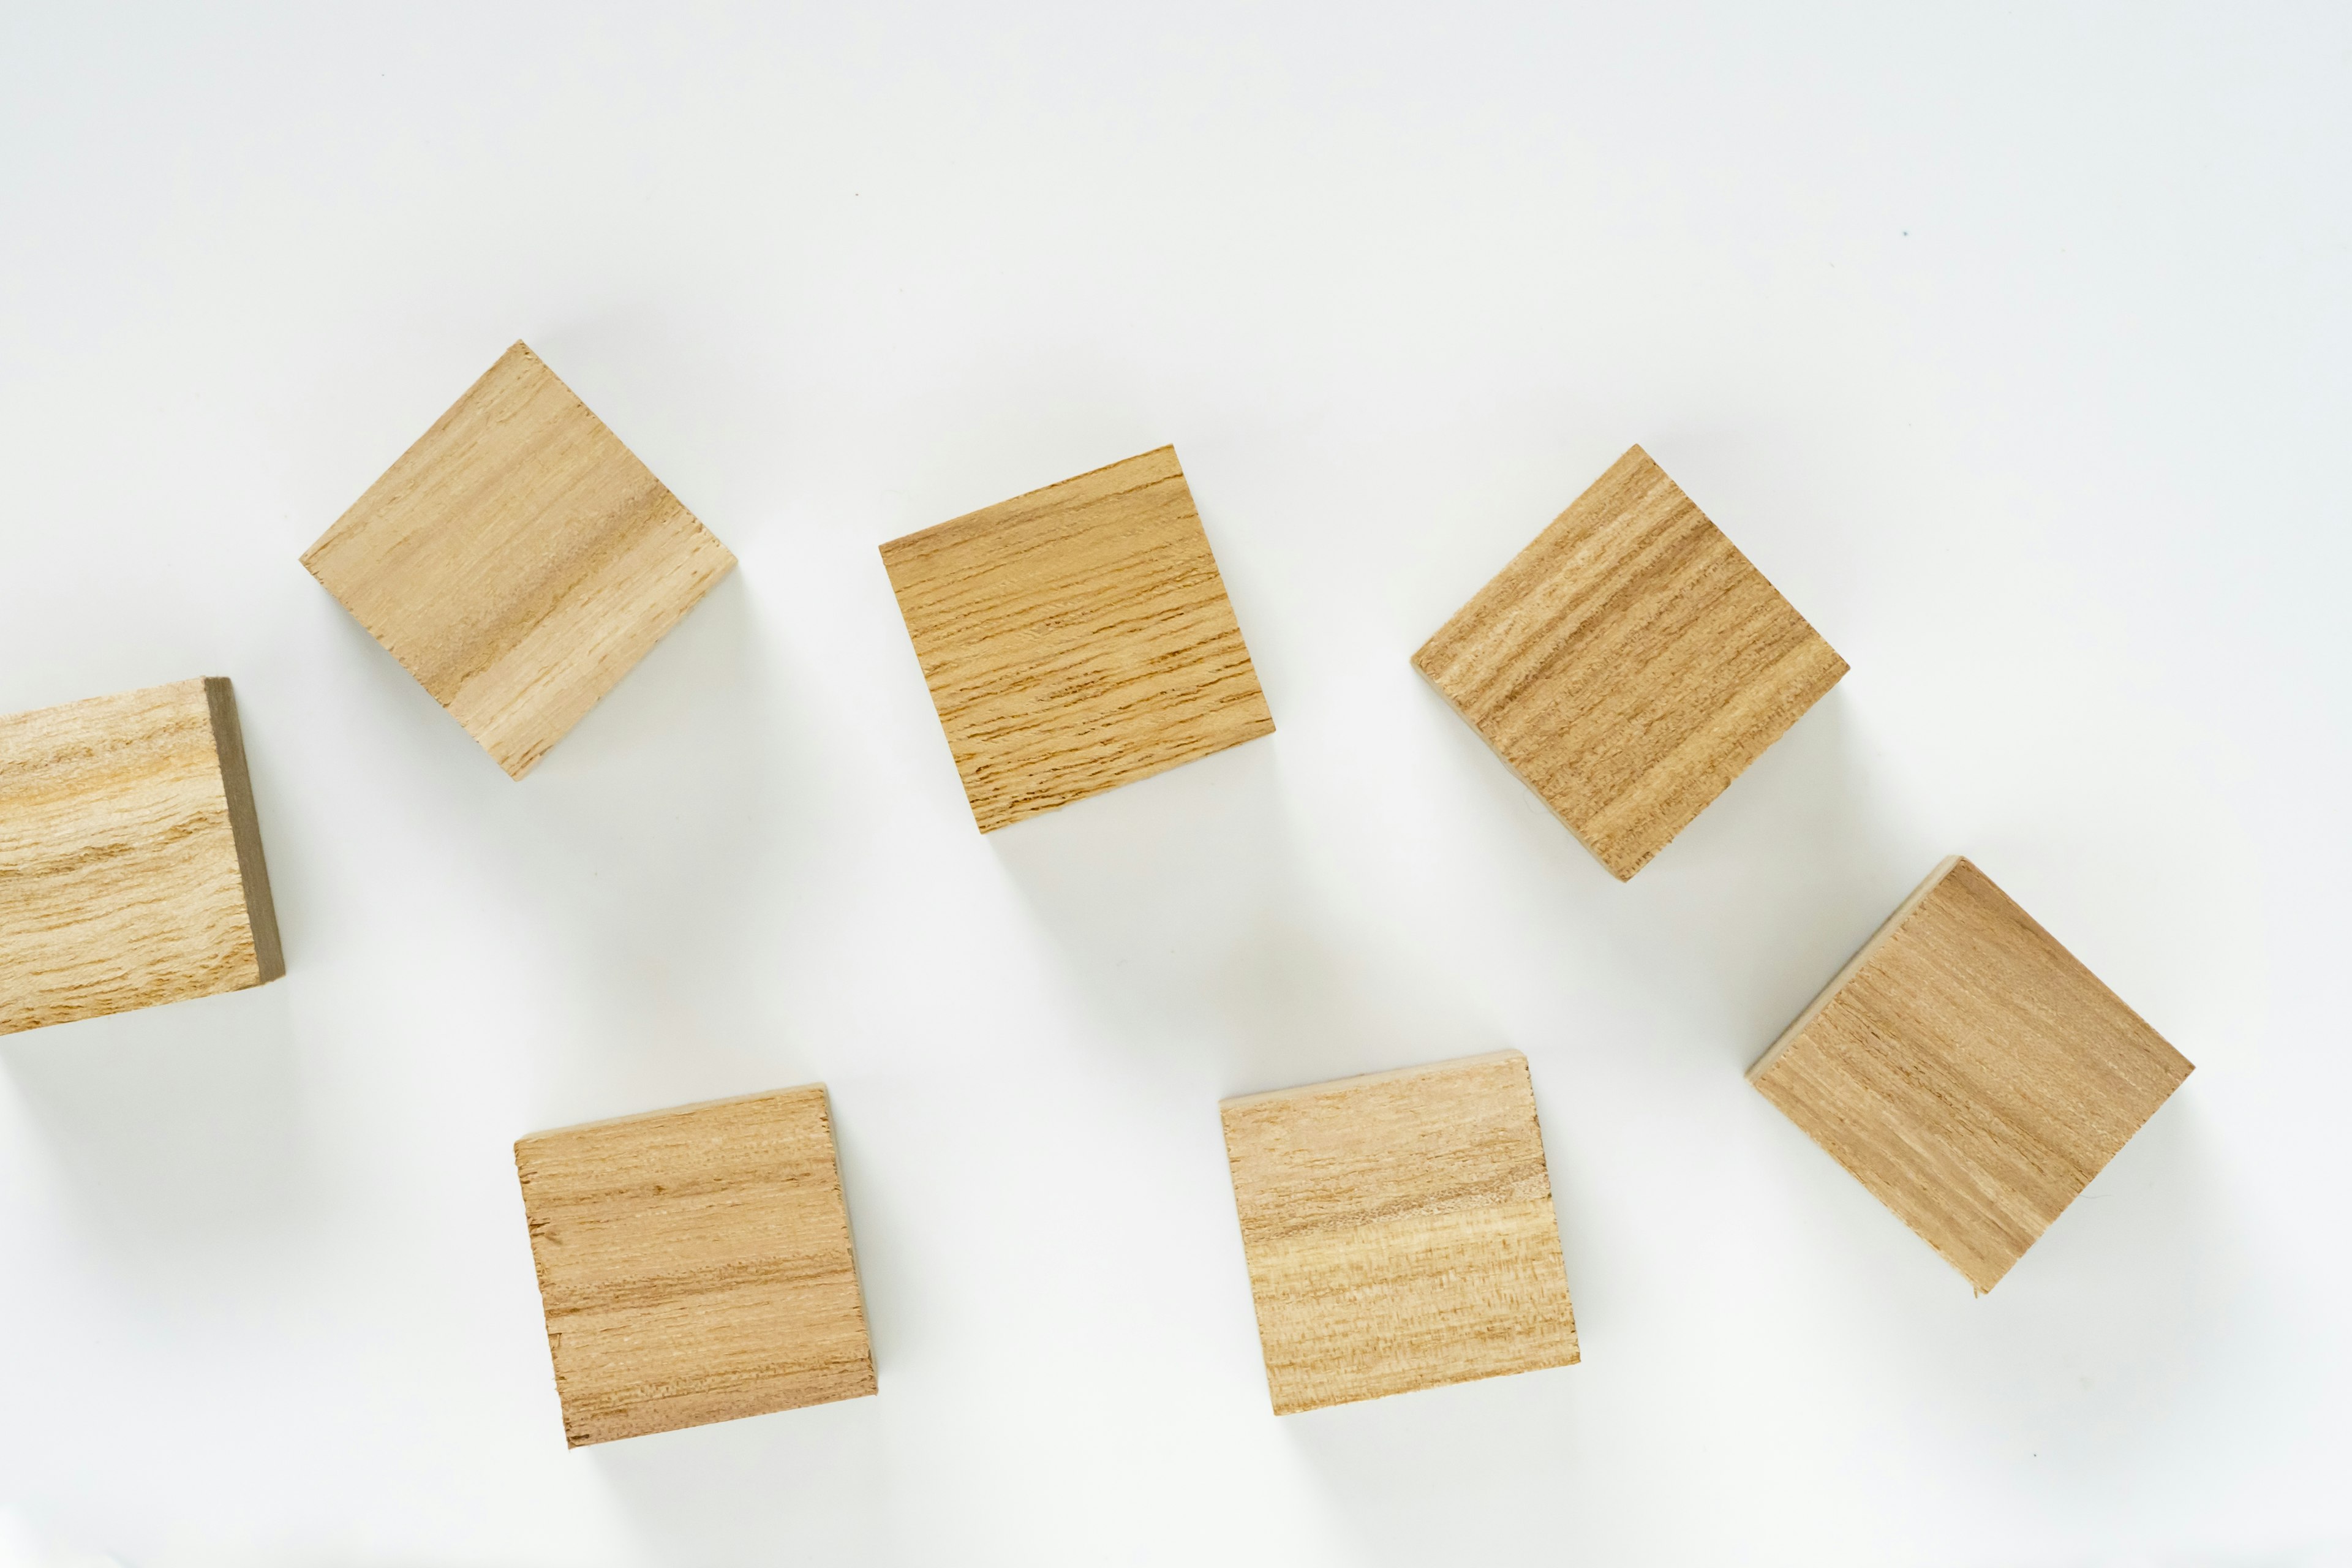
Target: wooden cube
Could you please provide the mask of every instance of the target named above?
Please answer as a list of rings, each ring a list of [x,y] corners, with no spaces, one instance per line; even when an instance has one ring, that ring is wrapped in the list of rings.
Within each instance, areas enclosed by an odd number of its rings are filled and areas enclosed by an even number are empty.
[[[258,985],[284,973],[284,966],[232,689],[226,679],[190,680],[0,718],[0,1034]]]
[[[1754,1085],[1968,1279],[1979,1294],[1990,1289],[2192,1070],[2191,1065],[1968,860],[1956,856],[1937,867],[1748,1073]]]
[[[1579,1361],[1575,1327],[1528,1067],[1520,1052],[1505,1052],[1223,1100],[1221,1110],[1273,1406],[1277,1415]]]
[[[1847,671],[1843,661],[1638,445],[1623,456],[1417,652],[1412,662],[1453,707],[1613,875],[1630,879]]]
[[[517,342],[302,557],[304,564],[514,778],[521,778],[735,563],[730,554],[526,345]]]
[[[1173,447],[1161,448],[888,542],[881,552],[978,826],[984,833],[1273,731],[1274,724]]]
[[[525,1137],[514,1148],[568,1441],[573,1447],[875,1394],[877,1384],[824,1086],[814,1085],[632,1116]]]

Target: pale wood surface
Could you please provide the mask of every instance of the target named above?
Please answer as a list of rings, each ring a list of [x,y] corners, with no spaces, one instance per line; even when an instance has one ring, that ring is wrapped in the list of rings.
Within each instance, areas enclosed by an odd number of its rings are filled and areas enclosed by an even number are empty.
[[[1967,859],[1956,856],[1938,866],[1748,1072],[1756,1086],[1983,1293],[1990,1289],[2192,1070],[2190,1064]]]
[[[303,563],[513,777],[520,778],[735,565],[730,554],[526,345],[517,342],[303,556]]]
[[[881,552],[977,823],[983,833],[1273,731],[1274,724],[1172,446],[1161,448],[888,542]]]
[[[877,1388],[824,1089],[815,1085],[663,1110],[533,1135],[517,1142],[516,1157],[568,1441],[577,1446],[869,1394]]]
[[[1843,661],[1638,445],[1626,453],[1420,649],[1412,661],[1449,703],[1616,877],[1629,879],[1846,673]]]
[[[0,718],[0,1034],[257,985],[285,972],[230,682],[198,679]]]
[[[1580,1353],[1532,1090],[1524,1056],[1510,1051],[1224,1100],[1221,1110],[1274,1410],[1285,1414],[1453,1383],[1575,1363]]]

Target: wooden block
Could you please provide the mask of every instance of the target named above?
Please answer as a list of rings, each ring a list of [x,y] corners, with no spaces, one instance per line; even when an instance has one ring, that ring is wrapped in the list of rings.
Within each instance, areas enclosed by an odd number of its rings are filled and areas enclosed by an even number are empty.
[[[984,833],[1273,731],[1273,722],[1172,446],[1153,451],[888,542],[881,552],[979,827]]]
[[[521,777],[734,566],[734,558],[525,344],[517,342],[302,557],[305,565],[514,778]]]
[[[1443,1384],[1577,1363],[1579,1348],[1526,1058],[1511,1051],[1223,1100],[1221,1110],[1274,1410],[1281,1415]]]
[[[1982,1292],[1990,1290],[2191,1071],[2191,1065],[1968,860],[1955,856],[1939,865],[1749,1070],[1750,1081]]]
[[[542,1132],[518,1141],[515,1152],[568,1441],[573,1447],[875,1394],[877,1384],[824,1086],[812,1085]]]
[[[185,681],[0,718],[0,1035],[257,985],[282,975],[284,965],[230,681],[213,678]]]
[[[1843,661],[1638,445],[1622,458],[1418,651],[1412,662],[1453,707],[1616,877],[1629,879],[1847,672]]]

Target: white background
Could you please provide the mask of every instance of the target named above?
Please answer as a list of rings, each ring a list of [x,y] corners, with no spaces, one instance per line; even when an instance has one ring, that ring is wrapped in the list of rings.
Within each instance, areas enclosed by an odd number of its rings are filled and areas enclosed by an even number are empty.
[[[2346,946],[2352,227],[2352,15],[2338,5],[1963,9],[1233,6],[364,7],[244,16],[16,4],[0,20],[0,711],[208,673],[236,681],[290,974],[266,989],[0,1041],[0,1509],[16,1538],[141,1564],[1239,1563],[2340,1563],[2352,1557]],[[1990,1298],[1968,1286],[1743,1082],[1742,1070],[1937,858],[1966,851],[2197,1063],[2199,1071]],[[815,1079],[830,1085],[879,1369],[880,1397],[568,1453],[553,1392],[509,1142],[572,1121]],[[1222,1095],[1510,1046],[1530,1057],[1585,1355],[1582,1365],[1279,1420],[1269,1415],[1214,1107]],[[1607,877],[1409,669],[1418,643],[1630,443],[1643,442],[1853,664],[1853,674],[1629,886]],[[741,567],[520,785],[511,782],[297,564],[297,555],[515,338],[525,338],[740,557]],[[986,839],[974,830],[875,550],[881,541],[1170,440],[1179,447],[1280,732]]]

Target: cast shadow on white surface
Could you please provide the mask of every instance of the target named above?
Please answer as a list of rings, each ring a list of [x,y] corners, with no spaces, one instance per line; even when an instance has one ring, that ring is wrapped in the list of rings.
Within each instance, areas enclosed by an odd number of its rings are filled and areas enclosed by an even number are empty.
[[[1652,1022],[1642,1048],[1691,1057],[1691,1067],[1748,1066],[1943,854],[1875,755],[1865,714],[1842,683],[1790,728],[1629,882],[1616,880],[1433,690],[1421,689],[1428,731],[1408,742],[1442,748],[1447,763],[1424,810],[1460,815],[1456,868],[1487,883],[1496,913],[1564,942],[1564,962],[1605,968],[1617,993],[1636,989]]]
[[[63,1173],[63,1188],[88,1215],[84,1230],[134,1272],[216,1268],[256,1249],[284,1245],[320,1215],[315,1161],[306,1141],[303,1100],[289,992],[282,981],[265,987],[29,1032],[0,1043],[0,1058]]]
[[[1865,721],[1842,686],[1831,692],[1743,773],[1626,888],[1625,939],[1683,959],[1704,1003],[1706,1032],[1743,1073],[1944,855],[1875,765]]]
[[[1343,1522],[1357,1562],[1407,1563],[1479,1561],[1489,1551],[1507,1556],[1510,1542],[1523,1539],[1524,1511],[1532,1499],[1558,1500],[1587,1455],[1591,1407],[1577,1388],[1589,1375],[1580,1364],[1488,1379],[1274,1418],[1326,1498],[1328,1516]],[[1492,1527],[1494,1540],[1481,1540],[1481,1521]]]
[[[2247,1310],[2259,1294],[2247,1276],[2257,1250],[2231,1205],[2193,1074],[1986,1297],[1962,1303],[1953,1334],[1936,1331],[1937,1314],[1906,1312],[1893,1325],[1917,1336],[1913,1364],[1930,1371],[1937,1398],[1979,1430],[2012,1432],[2033,1447],[2035,1506],[2100,1513],[2099,1498],[2111,1507],[2155,1503],[2133,1495],[2147,1475],[2166,1473],[2194,1452],[2200,1435],[2179,1415],[2210,1403],[2213,1360],[2201,1352],[2213,1343],[2282,1335],[2286,1324],[2254,1321]],[[2291,1462],[2295,1445],[2284,1422],[2276,1429],[2244,1433],[2242,1443],[2274,1448],[2276,1463]],[[2301,1380],[2294,1369],[2273,1364],[2281,1395]]]
[[[887,1533],[887,1521],[874,1516],[872,1500],[888,1490],[889,1457],[885,1438],[883,1394],[597,1445],[570,1457],[594,1467],[614,1505],[636,1525],[646,1561],[733,1563],[771,1562],[847,1563],[872,1561],[876,1536]]]
[[[989,836],[1002,866],[1064,958],[1068,974],[1121,1040],[1160,1056],[1213,1061],[1222,1095],[1273,1088],[1496,1049],[1508,1042],[1399,953],[1381,952],[1318,894],[1300,855],[1282,786],[1280,736],[1258,740]]]
[[[780,768],[778,756],[813,752],[806,717],[777,683],[740,572],[729,575],[521,781],[509,780],[373,640],[355,653],[373,694],[405,731],[385,743],[421,753],[408,765],[436,832],[451,841],[459,896],[498,905],[492,937],[548,999],[533,1044],[543,1058],[551,1116],[575,1120],[806,1081],[809,1063],[791,1040],[772,978],[782,965],[757,951],[758,935],[793,914],[795,864],[822,848],[814,826],[826,820],[823,782],[810,770]]]
[[[897,1187],[890,1182],[860,1114],[845,1114],[837,1093],[833,1109],[836,1157],[877,1382],[884,1384],[910,1354],[919,1352],[928,1315],[923,1310],[927,1263],[919,1246],[920,1230],[898,1206]]]

